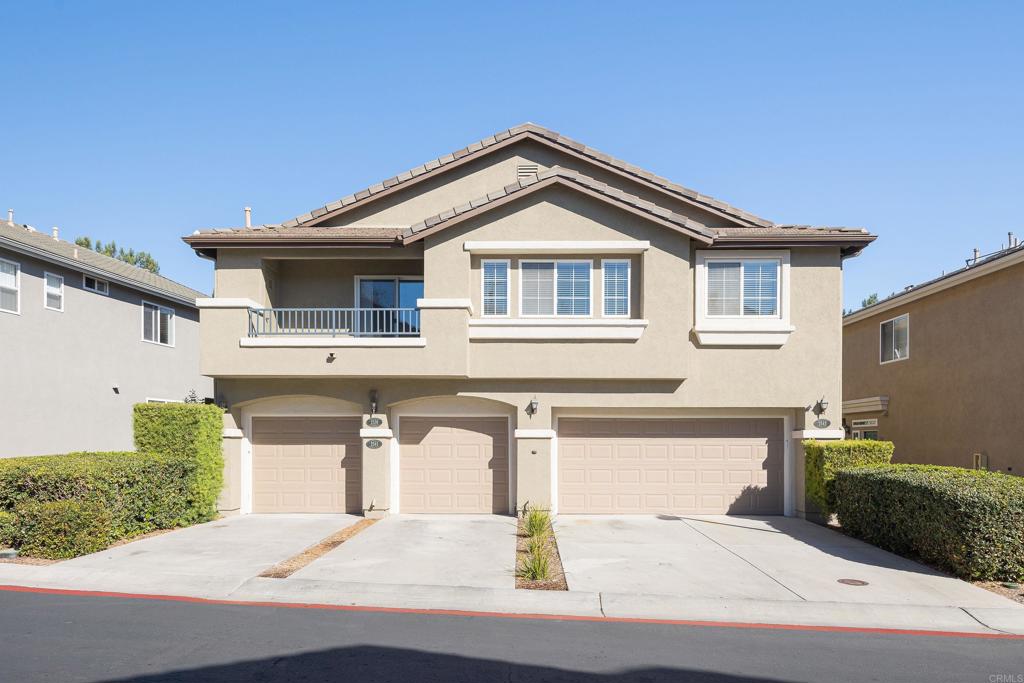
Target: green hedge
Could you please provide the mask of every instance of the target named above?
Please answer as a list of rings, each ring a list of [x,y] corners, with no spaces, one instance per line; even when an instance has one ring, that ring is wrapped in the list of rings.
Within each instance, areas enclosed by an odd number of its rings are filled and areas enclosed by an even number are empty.
[[[841,469],[861,466],[889,464],[894,452],[893,443],[887,441],[857,440],[816,441],[810,440],[804,442],[806,463],[805,474],[807,500],[815,505],[819,511],[827,520],[835,510],[836,503],[833,489],[836,473]]]
[[[28,555],[58,559],[96,551],[117,540],[160,529],[180,527],[215,518],[216,502],[222,486],[223,462],[221,452],[222,410],[216,406],[189,404],[140,404],[135,407],[135,440],[139,452],[88,453],[0,459],[0,544],[12,545]]]
[[[223,410],[213,404],[137,404],[134,408],[134,438],[137,451],[187,456],[195,461],[197,468],[190,481],[188,504],[190,511],[189,523],[207,521],[216,515],[216,502],[222,488],[224,467],[222,451]]]
[[[838,516],[844,530],[854,536],[890,551],[916,558],[949,571],[964,579],[1018,581],[1024,580],[1024,478],[995,472],[925,465],[890,465],[842,470],[836,475],[835,488]]]

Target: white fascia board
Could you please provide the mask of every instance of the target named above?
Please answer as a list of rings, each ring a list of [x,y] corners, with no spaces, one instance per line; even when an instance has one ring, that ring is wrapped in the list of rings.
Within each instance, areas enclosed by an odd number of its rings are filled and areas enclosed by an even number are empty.
[[[514,432],[514,438],[535,439],[552,439],[556,437],[556,432],[552,429],[516,429]]]
[[[222,438],[241,438],[245,435],[241,429],[233,428],[224,428],[222,431]]]
[[[473,308],[471,300],[467,298],[420,298],[416,300],[416,307],[419,309],[464,309],[469,311],[471,316],[473,313]]]
[[[515,320],[472,320],[469,325],[469,340],[556,340],[635,341],[641,337],[648,324],[647,320],[614,320],[608,319],[568,320],[548,319],[528,320],[519,319]]]
[[[797,439],[835,440],[841,440],[845,438],[845,431],[842,429],[810,429],[806,430],[796,430],[791,433],[791,437]]]
[[[280,337],[244,337],[239,339],[239,346],[243,348],[333,348],[356,347],[385,348],[421,348],[426,347],[426,339],[421,337],[388,337],[384,338],[370,337]]]
[[[630,240],[626,241],[556,241],[537,240],[533,241],[464,241],[464,251],[476,254],[635,254],[642,253],[650,248],[649,241]]]
[[[386,428],[361,428],[359,434],[361,438],[393,438],[393,430]]]
[[[201,309],[226,309],[249,308],[263,308],[260,304],[253,300],[248,298],[200,298],[196,300],[196,306]]]
[[[781,326],[775,329],[769,328],[755,329],[717,329],[695,328],[695,333],[700,344],[704,346],[757,346],[780,347],[785,344],[795,328],[791,326]]]

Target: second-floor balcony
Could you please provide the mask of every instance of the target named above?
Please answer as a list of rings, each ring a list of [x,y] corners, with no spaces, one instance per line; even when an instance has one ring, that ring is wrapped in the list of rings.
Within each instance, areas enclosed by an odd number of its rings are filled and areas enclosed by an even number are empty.
[[[421,315],[418,308],[253,308],[249,309],[248,334],[249,338],[286,336],[345,337],[419,337],[421,330]]]

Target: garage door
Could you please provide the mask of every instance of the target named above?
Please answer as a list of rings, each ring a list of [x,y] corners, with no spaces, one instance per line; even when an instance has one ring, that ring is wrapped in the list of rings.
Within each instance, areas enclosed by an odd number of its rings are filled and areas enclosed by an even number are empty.
[[[559,513],[781,514],[783,510],[783,425],[779,419],[561,419],[558,423],[558,493]]]
[[[252,427],[253,465],[253,512],[361,513],[361,461],[360,418],[316,417],[253,418]]]
[[[509,491],[508,422],[506,418],[430,417],[403,417],[399,419],[400,471],[400,512],[405,513],[492,513],[507,514],[509,510]]]

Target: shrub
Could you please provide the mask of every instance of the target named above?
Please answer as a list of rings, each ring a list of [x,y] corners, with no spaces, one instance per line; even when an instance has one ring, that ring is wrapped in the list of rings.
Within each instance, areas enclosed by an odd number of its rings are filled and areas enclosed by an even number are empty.
[[[530,580],[545,580],[550,578],[550,563],[546,551],[542,549],[538,552],[532,552],[526,555],[521,564],[519,571],[520,577]]]
[[[221,439],[223,410],[214,405],[196,404],[135,404],[134,423],[135,446],[138,451],[188,457],[196,463],[196,469],[190,478],[186,500],[188,509],[187,524],[207,521],[215,517],[217,500],[223,485],[223,460]]]
[[[64,559],[102,550],[110,544],[111,514],[99,500],[82,500],[30,501],[21,503],[16,510],[17,523],[14,532],[14,541],[21,551],[32,556],[50,559]]]
[[[526,514],[524,525],[528,536],[533,537],[539,537],[545,535],[548,531],[550,524],[550,515],[546,510],[530,509]]]
[[[994,472],[925,465],[887,465],[840,470],[836,476],[834,493],[840,522],[847,533],[888,550],[913,557],[947,570],[965,579],[1017,581],[1024,580],[1024,478]]]
[[[190,489],[198,465],[190,457],[126,452],[106,453],[75,453],[64,455],[0,459],[0,511],[14,517],[10,523],[17,546],[30,541],[31,529],[44,527],[28,526],[22,516],[26,504],[71,501],[97,503],[103,508],[110,541],[159,529],[188,525],[196,515],[190,508]]]
[[[809,440],[804,443],[806,463],[805,474],[807,500],[814,504],[827,521],[835,510],[834,481],[838,470],[851,467],[888,464],[891,460],[894,449],[893,443],[885,441],[858,440],[817,441]]]
[[[13,545],[14,541],[13,536],[15,517],[12,512],[0,510],[0,547],[9,546]]]

